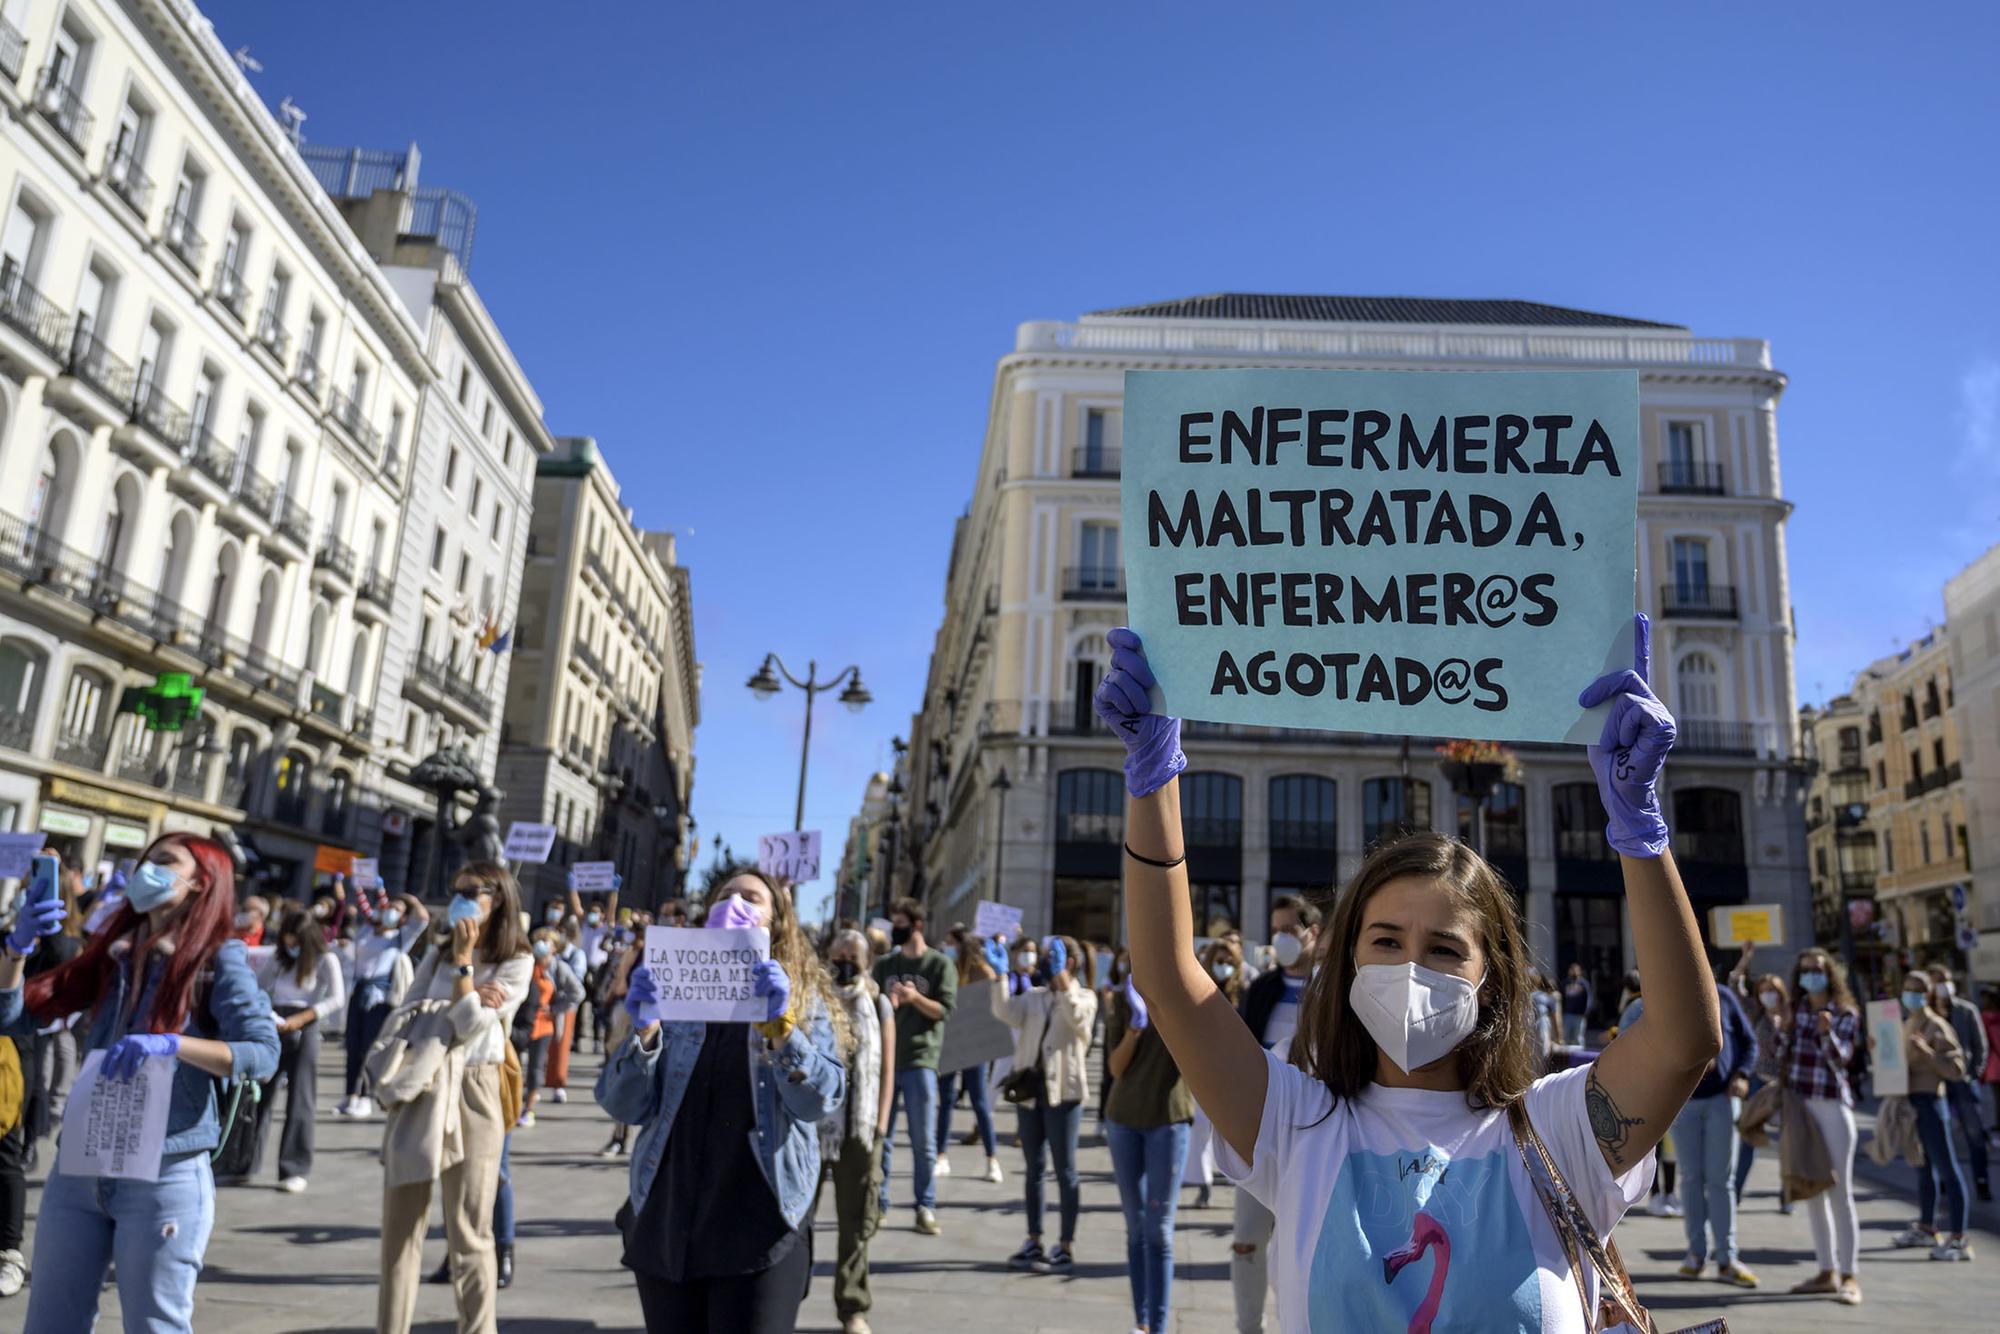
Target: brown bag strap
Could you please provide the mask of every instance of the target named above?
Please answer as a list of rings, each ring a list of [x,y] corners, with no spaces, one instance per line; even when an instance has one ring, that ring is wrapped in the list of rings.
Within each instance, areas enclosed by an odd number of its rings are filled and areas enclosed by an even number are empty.
[[[1657,1328],[1649,1313],[1639,1304],[1616,1248],[1603,1243],[1519,1101],[1508,1108],[1518,1152],[1564,1249],[1591,1330],[1603,1330],[1614,1320],[1624,1321],[1645,1334],[1657,1334]],[[1600,1303],[1594,1312],[1581,1274],[1584,1262],[1597,1272],[1600,1286]]]

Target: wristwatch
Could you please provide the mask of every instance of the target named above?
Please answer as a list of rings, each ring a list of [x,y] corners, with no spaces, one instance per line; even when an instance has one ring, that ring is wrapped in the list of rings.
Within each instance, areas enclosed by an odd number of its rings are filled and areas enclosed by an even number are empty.
[[[462,964],[454,967],[455,975],[459,977],[470,978],[474,975],[474,966],[471,964]]]

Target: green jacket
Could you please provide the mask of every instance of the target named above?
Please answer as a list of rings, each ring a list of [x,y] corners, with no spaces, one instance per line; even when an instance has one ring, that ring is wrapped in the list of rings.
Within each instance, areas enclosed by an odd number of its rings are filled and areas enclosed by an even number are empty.
[[[893,982],[908,981],[920,994],[940,1002],[944,1013],[934,1020],[922,1015],[915,1006],[906,1004],[895,1009],[896,1046],[895,1067],[898,1072],[908,1069],[936,1069],[944,1028],[956,1001],[957,971],[953,961],[935,948],[928,948],[914,959],[896,949],[875,964],[872,976],[886,997]]]

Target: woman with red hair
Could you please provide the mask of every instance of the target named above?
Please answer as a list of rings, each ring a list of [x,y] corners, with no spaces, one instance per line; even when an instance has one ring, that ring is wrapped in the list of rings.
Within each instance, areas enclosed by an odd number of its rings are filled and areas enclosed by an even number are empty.
[[[41,1024],[81,1010],[89,1015],[85,1052],[103,1051],[99,1078],[130,1080],[154,1057],[172,1062],[171,1097],[159,1179],[76,1178],[53,1169],[41,1197],[26,1334],[69,1334],[95,1325],[100,1290],[113,1260],[127,1328],[192,1331],[195,1285],[213,1222],[214,1188],[209,1153],[221,1139],[215,1081],[267,1079],[276,1069],[279,1045],[269,1002],[256,984],[242,942],[229,939],[235,908],[233,865],[224,846],[212,839],[172,833],[152,843],[129,879],[124,902],[74,959],[21,985],[24,964],[43,938],[59,933],[65,913],[59,899],[26,906],[0,949],[0,1034],[27,1035]]]

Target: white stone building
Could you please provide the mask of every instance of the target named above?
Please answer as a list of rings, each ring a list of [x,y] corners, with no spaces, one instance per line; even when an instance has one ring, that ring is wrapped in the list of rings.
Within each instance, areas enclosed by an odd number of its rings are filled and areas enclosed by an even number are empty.
[[[357,793],[374,754],[392,580],[419,388],[431,379],[421,331],[207,24],[186,0],[15,3],[0,37],[0,611],[0,825],[44,829],[88,867],[169,828],[240,827],[270,880],[296,893],[357,845]],[[208,691],[201,723],[180,734],[150,734],[116,709],[122,689],[179,670]]]
[[[1002,898],[1025,909],[1025,927],[1102,939],[1117,935],[1123,793],[1117,744],[1094,723],[1088,700],[1109,658],[1103,635],[1124,620],[1118,476],[1123,375],[1126,369],[1272,367],[1340,369],[1630,367],[1639,371],[1643,457],[1639,503],[1638,606],[1653,617],[1655,686],[1682,723],[1664,794],[1684,872],[1697,905],[1783,902],[1793,939],[1812,939],[1796,757],[1795,704],[1776,417],[1784,382],[1762,340],[1696,337],[1686,328],[1523,302],[1224,294],[1021,325],[1014,349],[1000,360],[968,512],[958,523],[928,684],[906,762],[912,863],[898,869],[898,887],[921,883],[940,921],[966,920],[997,879]],[[1271,893],[1331,885],[1355,872],[1368,845],[1399,823],[1470,832],[1475,812],[1447,786],[1429,741],[1191,724],[1182,789],[1198,921],[1225,916],[1260,937]],[[1535,949],[1553,967],[1580,959],[1612,994],[1630,955],[1617,863],[1603,841],[1601,804],[1580,748],[1520,746],[1521,782],[1502,785],[1485,804],[1486,850],[1522,894]],[[1002,796],[993,781],[1004,767],[1012,787]]]
[[[468,276],[477,212],[461,195],[421,184],[415,145],[401,153],[307,146],[305,157],[421,327],[434,377],[421,393],[390,604],[390,633],[381,658],[376,758],[370,773],[363,843],[378,852],[383,880],[393,887],[442,894],[436,828],[435,794],[409,782],[412,769],[440,748],[461,747],[484,782],[494,781],[500,742],[500,706],[506,698],[537,462],[554,448],[538,397]],[[466,794],[453,823],[472,809]]]

